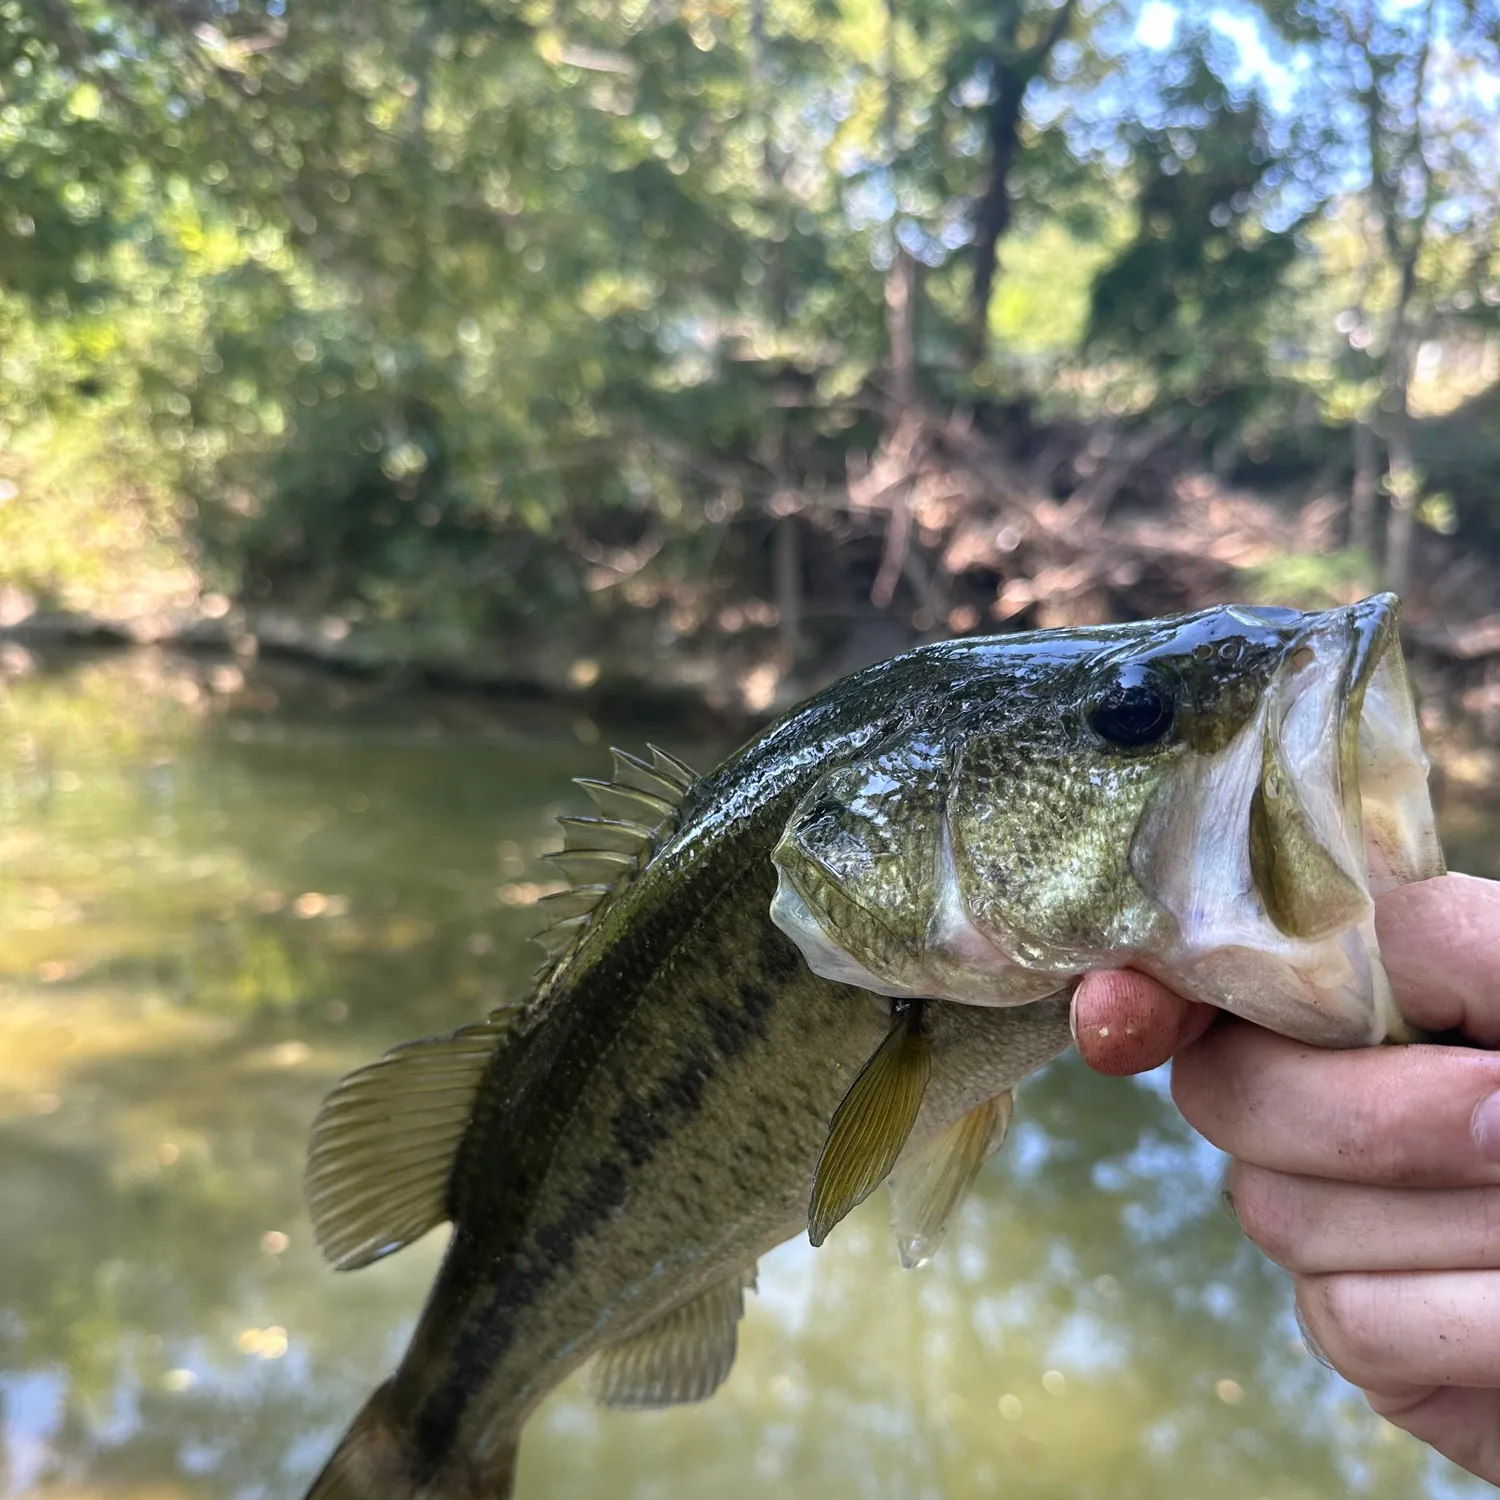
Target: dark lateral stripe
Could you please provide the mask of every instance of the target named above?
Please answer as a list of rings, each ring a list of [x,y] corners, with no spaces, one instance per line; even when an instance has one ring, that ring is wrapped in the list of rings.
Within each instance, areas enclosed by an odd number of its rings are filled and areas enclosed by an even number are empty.
[[[421,1406],[414,1427],[415,1448],[426,1476],[435,1476],[451,1454],[471,1394],[481,1388],[512,1345],[521,1313],[539,1301],[552,1281],[571,1272],[577,1246],[622,1207],[628,1195],[629,1176],[650,1161],[660,1145],[701,1110],[707,1081],[725,1060],[737,1058],[766,1034],[777,990],[801,971],[795,945],[762,917],[759,949],[751,962],[766,982],[742,981],[732,996],[703,996],[693,1008],[706,1033],[642,1099],[626,1096],[610,1124],[614,1154],[593,1165],[580,1189],[556,1220],[533,1231],[539,1256],[516,1255],[526,1227],[522,1214],[509,1219],[500,1236],[509,1243],[468,1244],[461,1218],[454,1248],[469,1275],[477,1277],[504,1261],[504,1270],[478,1306],[469,1306],[446,1379]],[[549,1059],[532,1055],[533,1089],[542,1094],[551,1076],[591,1076],[635,1011],[633,1004],[655,967],[636,957],[643,974],[634,996],[621,997],[619,983],[607,990],[608,977],[595,967],[564,1002],[573,1010]],[[505,1166],[522,1200],[531,1197],[544,1178],[568,1117],[567,1109],[542,1109],[531,1114],[537,1128],[518,1134],[517,1149]],[[727,893],[726,905],[737,906],[744,898],[743,882],[726,882],[739,887]],[[768,912],[771,891],[756,892],[757,909]],[[651,952],[653,944],[638,937],[628,947]],[[602,990],[608,1010],[596,1009]]]
[[[456,1345],[450,1376],[419,1411],[414,1432],[419,1477],[426,1483],[434,1478],[450,1456],[470,1393],[481,1388],[487,1375],[513,1341],[516,1314],[536,1301],[554,1277],[571,1269],[575,1244],[626,1203],[629,1185],[620,1163],[607,1159],[591,1167],[583,1190],[570,1201],[562,1217],[535,1232],[542,1257],[522,1266],[513,1259],[504,1282],[493,1286],[480,1317],[470,1324],[465,1337]]]

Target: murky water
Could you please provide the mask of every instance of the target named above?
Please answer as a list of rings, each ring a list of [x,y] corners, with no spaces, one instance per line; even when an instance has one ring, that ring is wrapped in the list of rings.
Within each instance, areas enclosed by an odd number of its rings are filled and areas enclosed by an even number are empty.
[[[601,771],[608,739],[640,730],[582,723],[554,710],[399,696],[322,681],[137,655],[78,661],[12,681],[0,703],[0,1493],[55,1498],[297,1497],[351,1413],[395,1361],[439,1259],[441,1235],[351,1277],[327,1271],[312,1245],[298,1187],[308,1122],[333,1080],[394,1042],[457,1025],[524,988],[551,816],[575,803],[567,778]],[[990,1168],[935,1265],[901,1273],[877,1196],[816,1252],[793,1242],[764,1261],[733,1378],[710,1403],[657,1414],[599,1413],[573,1384],[557,1393],[527,1429],[517,1500],[719,1500],[972,1497],[1048,1500],[1459,1495],[1482,1491],[1378,1420],[1301,1349],[1285,1279],[1243,1243],[1218,1198],[1219,1159],[1175,1117],[1159,1079],[1110,1083],[1063,1063],[1025,1090],[1011,1142]],[[1485,874],[1481,824],[1452,825],[1460,863]],[[714,749],[669,741],[691,761]]]

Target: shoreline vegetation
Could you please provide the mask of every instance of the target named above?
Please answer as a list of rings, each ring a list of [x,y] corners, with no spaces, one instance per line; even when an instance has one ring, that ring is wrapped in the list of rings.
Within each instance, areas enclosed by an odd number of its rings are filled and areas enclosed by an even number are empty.
[[[167,643],[241,660],[277,653],[351,673],[668,709],[746,727],[854,668],[934,637],[1158,616],[1232,598],[1319,608],[1388,587],[1400,594],[1434,738],[1479,742],[1500,732],[1500,171],[1491,143],[1500,40],[1462,0],[1411,7],[1252,3],[1235,27],[1138,0],[927,0],[483,7],[248,0],[202,11],[152,0],[93,0],[65,17],[52,0],[15,0],[0,61],[0,166],[15,189],[0,219],[0,628],[16,653],[48,639]]]
[[[339,617],[307,618],[283,609],[249,610],[211,592],[189,601],[179,596],[130,615],[38,608],[17,590],[0,588],[0,694],[7,680],[66,667],[101,653],[134,652],[171,662],[161,681],[175,680],[177,695],[224,709],[273,707],[277,697],[253,686],[258,673],[291,672],[306,687],[354,680],[378,694],[424,691],[446,697],[543,701],[572,714],[575,735],[586,744],[598,739],[597,719],[645,723],[725,742],[746,738],[803,698],[850,671],[949,632],[901,631],[875,613],[847,625],[837,647],[787,673],[778,650],[773,616],[756,649],[738,646],[731,671],[713,639],[657,645],[651,652],[635,652],[616,634],[615,649],[580,655],[578,643],[561,636],[470,647],[399,628],[355,628]],[[1421,705],[1423,735],[1440,797],[1481,804],[1500,780],[1500,756],[1494,731],[1500,704],[1500,613],[1458,625],[1431,621],[1403,622],[1403,641]],[[1189,608],[1218,601],[1216,595],[1182,605]],[[636,631],[636,644],[651,641],[650,632]]]

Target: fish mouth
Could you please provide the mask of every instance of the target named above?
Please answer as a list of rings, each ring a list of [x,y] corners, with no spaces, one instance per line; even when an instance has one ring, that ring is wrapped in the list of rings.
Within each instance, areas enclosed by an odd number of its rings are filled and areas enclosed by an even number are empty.
[[[1153,800],[1132,848],[1132,865],[1144,887],[1175,920],[1176,938],[1141,964],[1184,991],[1288,1036],[1317,1045],[1352,1046],[1413,1035],[1395,1005],[1378,951],[1373,900],[1388,889],[1445,872],[1429,797],[1417,714],[1400,647],[1398,601],[1386,593],[1347,607],[1298,617],[1286,611],[1235,610],[1246,624],[1288,632],[1261,708],[1223,752],[1188,764]]]
[[[1381,962],[1374,920],[1374,899],[1395,886],[1443,874],[1416,709],[1399,645],[1399,601],[1385,593],[1346,607],[1312,614],[1230,607],[1246,628],[1279,633],[1282,644],[1259,709],[1220,752],[1188,759],[1155,792],[1132,841],[1131,866],[1141,887],[1172,921],[1173,936],[1146,944],[1134,962],[1179,990],[1294,1039],[1322,1046],[1356,1046],[1413,1035],[1397,1009]]]
[[[1273,680],[1261,733],[1260,774],[1249,808],[1250,871],[1269,918],[1286,937],[1314,942],[1367,920],[1375,897],[1394,886],[1443,872],[1427,789],[1427,765],[1399,641],[1399,603],[1393,594],[1381,594],[1347,607],[1312,615],[1290,645]]]

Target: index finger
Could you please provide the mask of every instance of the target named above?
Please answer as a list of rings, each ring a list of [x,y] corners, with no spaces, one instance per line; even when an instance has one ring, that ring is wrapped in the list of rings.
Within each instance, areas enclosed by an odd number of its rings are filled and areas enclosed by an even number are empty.
[[[1329,1051],[1310,1048],[1238,1020],[1228,1020],[1178,1056],[1173,1067],[1172,1094],[1187,1120],[1216,1146],[1243,1161],[1284,1173],[1395,1186],[1449,1187],[1500,1183],[1500,1167],[1483,1154],[1474,1132],[1479,1105],[1500,1089],[1500,1055],[1471,1049],[1421,1045]]]

